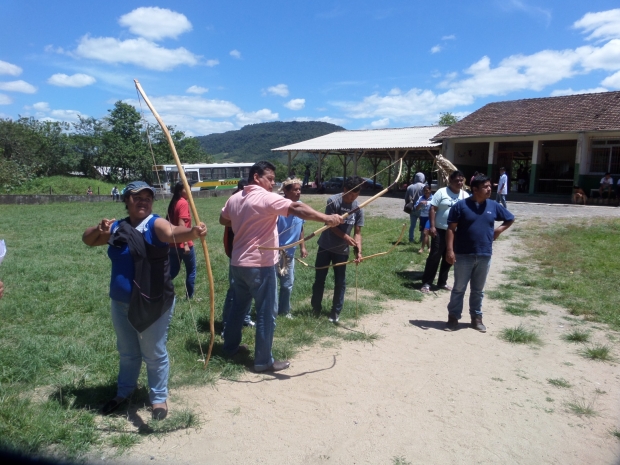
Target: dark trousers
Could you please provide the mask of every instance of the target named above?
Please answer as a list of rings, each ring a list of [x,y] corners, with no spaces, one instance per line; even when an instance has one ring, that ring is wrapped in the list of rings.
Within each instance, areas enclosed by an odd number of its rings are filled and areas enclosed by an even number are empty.
[[[448,276],[451,266],[446,260],[446,230],[436,228],[436,237],[431,239],[431,247],[429,255],[426,261],[422,282],[424,284],[432,285],[433,281],[439,267],[439,274],[437,284],[438,287],[442,287],[447,284]]]
[[[346,287],[346,265],[333,268],[335,282],[333,298],[331,311],[339,315],[343,307]],[[315,275],[315,281],[313,285],[311,301],[311,306],[315,312],[320,312],[322,308],[322,303],[326,278],[330,268],[317,269]],[[319,246],[316,258],[315,267],[319,268],[334,264],[342,263],[348,261],[348,255],[338,254],[334,253]]]

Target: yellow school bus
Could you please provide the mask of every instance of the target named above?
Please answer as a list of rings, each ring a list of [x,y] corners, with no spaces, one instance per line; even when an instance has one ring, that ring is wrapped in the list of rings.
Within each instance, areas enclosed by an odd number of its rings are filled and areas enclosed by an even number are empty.
[[[219,189],[235,189],[240,179],[248,179],[250,169],[254,163],[213,163],[211,164],[183,164],[182,166],[192,191]],[[174,186],[180,179],[178,169],[176,165],[155,165],[153,168],[153,185],[157,190],[166,193],[170,193]]]

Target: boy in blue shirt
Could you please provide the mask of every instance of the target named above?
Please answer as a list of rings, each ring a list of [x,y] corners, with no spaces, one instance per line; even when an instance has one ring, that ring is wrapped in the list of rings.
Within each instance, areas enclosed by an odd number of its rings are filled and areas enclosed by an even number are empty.
[[[471,327],[485,333],[486,329],[482,322],[482,303],[486,278],[490,269],[493,241],[514,223],[514,215],[500,204],[490,199],[491,191],[491,183],[488,177],[479,174],[471,184],[472,196],[458,202],[451,208],[448,218],[448,228],[446,234],[446,261],[454,266],[454,284],[448,306],[449,316],[445,331],[455,331],[458,327],[458,321],[461,317],[465,292],[468,284],[470,284],[469,310],[471,318]],[[495,229],[495,221],[504,222]]]

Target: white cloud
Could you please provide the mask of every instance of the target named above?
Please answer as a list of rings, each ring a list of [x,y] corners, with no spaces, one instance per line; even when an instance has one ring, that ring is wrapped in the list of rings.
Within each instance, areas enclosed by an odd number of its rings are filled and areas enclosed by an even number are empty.
[[[34,117],[40,120],[47,121],[53,121],[76,122],[79,120],[79,116],[85,116],[84,114],[76,110],[51,109],[48,102],[38,102],[32,105],[23,107],[28,111],[34,111]]]
[[[329,123],[336,125],[342,126],[348,122],[348,120],[343,118],[334,118],[327,116],[325,116],[320,118],[314,119],[311,120],[315,121],[319,121]]]
[[[442,36],[441,40],[445,41],[448,40],[455,40],[456,38],[456,37],[453,33],[452,35]]]
[[[277,84],[279,85],[272,86],[267,88],[267,93],[283,97],[287,97],[289,94],[289,90],[287,85],[285,84]]]
[[[288,102],[284,104],[285,107],[291,110],[297,111],[303,109],[305,106],[305,99],[293,99]]]
[[[242,111],[240,108],[231,102],[222,100],[211,100],[196,96],[172,96],[152,97],[150,99],[159,113],[163,114],[165,113],[190,116],[200,118],[224,118],[234,116]],[[135,100],[127,100],[125,101],[139,108],[139,103]]]
[[[30,84],[22,80],[17,80],[19,81],[0,82],[0,90],[14,92],[28,93],[31,94],[36,92],[37,88]]]
[[[70,76],[62,73],[58,73],[51,76],[47,81],[49,84],[62,87],[82,87],[90,85],[96,82],[96,79],[90,75],[78,73]]]
[[[195,85],[193,85],[186,90],[187,93],[197,94],[199,95],[208,92],[209,89],[207,88]]]
[[[0,94],[0,105],[9,105],[13,103],[13,100],[8,96],[4,94]]]
[[[262,109],[254,112],[242,112],[237,114],[236,117],[238,123],[242,125],[253,124],[269,121],[276,121],[279,117],[278,113],[274,113],[267,109]]]
[[[27,105],[26,109],[31,109],[31,108],[39,112],[46,112],[50,111],[49,103],[45,102],[38,102],[29,107]]]
[[[122,41],[111,37],[92,38],[84,35],[80,40],[75,52],[78,56],[110,63],[127,63],[153,70],[164,71],[170,70],[180,65],[187,65],[192,66],[198,63],[198,57],[183,47],[175,49],[167,49],[143,38],[131,39]]]
[[[44,47],[44,51],[50,53],[64,54],[66,53],[64,49],[61,47],[54,47],[53,45],[49,44]]]
[[[23,69],[16,65],[0,60],[0,74],[5,74],[13,76],[17,76],[21,74]]]
[[[182,131],[188,136],[198,136],[207,135],[213,133],[219,133],[237,129],[237,126],[233,123],[229,121],[217,121],[206,118],[197,118],[185,115],[171,114],[166,113],[162,117],[167,125],[173,126],[178,130]],[[146,117],[154,124],[157,124],[153,118],[150,115]]]
[[[590,33],[586,40],[607,40],[616,38],[620,38],[620,8],[606,11],[586,14],[572,25],[577,29],[582,29],[583,34]]]
[[[128,27],[131,32],[147,39],[158,40],[169,37],[176,38],[181,34],[192,30],[192,26],[185,15],[170,10],[156,7],[140,7],[120,17],[119,22],[121,26]]]
[[[552,15],[551,11],[537,6],[533,6],[521,0],[509,0],[503,4],[504,8],[508,10],[517,10],[522,11],[536,18],[543,18],[546,20],[547,24],[551,21]]]
[[[376,128],[383,128],[387,127],[390,123],[390,119],[388,118],[384,118],[377,120],[373,121],[370,123],[371,127]]]
[[[601,85],[612,88],[619,89],[620,89],[620,71],[619,71],[610,76],[609,76],[602,81]]]
[[[620,69],[620,39],[613,39],[599,47],[586,46],[577,48],[576,51],[580,59],[580,63],[586,71],[598,69],[610,70],[612,71]]]
[[[572,88],[564,89],[558,89],[551,92],[551,96],[555,97],[556,96],[565,96],[579,94],[587,94],[594,93],[607,92],[609,89],[602,87],[597,87],[597,88],[574,90]]]
[[[206,66],[210,67],[214,67],[218,65],[219,65],[219,60],[215,59],[210,59],[206,61]]]
[[[234,57],[232,58],[240,59],[241,57],[241,52],[235,49],[229,52],[230,56]]]
[[[430,50],[431,53],[434,54],[440,52],[442,49],[443,48],[439,45],[434,45]]]

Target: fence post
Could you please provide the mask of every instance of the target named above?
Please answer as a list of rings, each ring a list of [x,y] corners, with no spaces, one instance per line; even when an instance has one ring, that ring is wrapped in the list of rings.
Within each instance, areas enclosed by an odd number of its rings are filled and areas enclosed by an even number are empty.
[[[52,188],[50,185],[49,190],[51,196],[52,194]]]
[[[100,195],[100,189],[98,186],[98,195]]]

